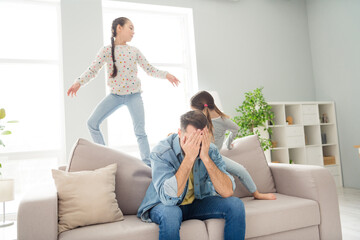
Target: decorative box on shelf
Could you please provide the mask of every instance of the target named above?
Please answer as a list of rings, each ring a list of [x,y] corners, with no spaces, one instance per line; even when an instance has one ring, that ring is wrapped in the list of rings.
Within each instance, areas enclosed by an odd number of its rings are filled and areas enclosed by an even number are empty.
[[[324,165],[331,165],[336,164],[335,157],[336,156],[325,156],[323,157],[324,161]]]

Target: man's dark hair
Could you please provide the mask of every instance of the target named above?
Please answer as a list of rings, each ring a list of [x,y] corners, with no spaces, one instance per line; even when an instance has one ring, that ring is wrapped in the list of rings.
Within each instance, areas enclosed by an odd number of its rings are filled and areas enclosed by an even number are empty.
[[[196,111],[190,111],[184,114],[180,117],[180,126],[183,131],[186,131],[187,126],[190,125],[191,125],[197,129],[202,129],[206,127],[210,128],[209,127],[209,124],[207,119],[205,115],[200,111],[198,110],[194,110]]]

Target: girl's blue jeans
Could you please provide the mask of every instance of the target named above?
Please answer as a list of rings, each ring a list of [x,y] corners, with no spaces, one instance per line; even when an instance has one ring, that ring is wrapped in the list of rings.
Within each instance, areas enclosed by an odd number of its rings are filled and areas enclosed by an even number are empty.
[[[226,165],[226,171],[236,177],[238,177],[242,184],[247,188],[250,193],[254,193],[255,192],[257,188],[253,180],[247,170],[240,164],[222,155],[222,157]]]
[[[134,130],[137,140],[138,145],[140,150],[141,159],[149,166],[150,166],[149,156],[150,150],[148,139],[145,130],[145,119],[143,101],[140,93],[134,93],[136,94],[122,95],[110,94],[103,99],[97,106],[92,114],[88,120],[87,125],[94,142],[99,144],[106,145],[102,134],[100,130],[100,124],[109,116],[115,111],[119,108],[125,105],[128,109],[130,113],[132,119]]]
[[[161,203],[157,205],[150,210],[150,217],[152,221],[159,225],[159,240],[180,240],[180,230],[181,222],[190,219],[196,219],[203,220],[216,218],[219,219],[225,219],[224,238],[226,240],[238,240],[245,239],[245,211],[243,202],[238,198],[234,197],[224,198],[217,196],[210,196],[212,197],[207,197],[201,200],[195,199],[193,203],[186,205],[175,206],[165,205]]]

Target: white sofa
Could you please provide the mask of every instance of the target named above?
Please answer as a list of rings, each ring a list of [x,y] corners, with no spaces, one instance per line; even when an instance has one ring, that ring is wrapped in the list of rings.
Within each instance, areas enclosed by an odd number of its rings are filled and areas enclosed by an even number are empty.
[[[237,187],[234,194],[242,199],[245,205],[246,213],[246,239],[307,240],[342,240],[338,202],[334,180],[328,170],[322,167],[284,164],[267,164],[256,135],[236,140],[234,150],[223,150],[222,154],[242,164],[249,172],[253,178],[260,192],[274,192],[278,199],[273,201],[254,200],[236,178]],[[18,240],[119,240],[123,239],[150,240],[158,239],[158,226],[153,223],[145,223],[136,217],[136,213],[151,180],[151,170],[138,159],[113,149],[95,144],[80,138],[75,145],[67,167],[67,171],[92,170],[106,166],[112,163],[117,163],[118,167],[116,175],[116,194],[119,206],[125,217],[124,221],[86,226],[63,232],[59,236],[57,231],[58,217],[58,199],[56,190],[54,186],[38,189],[22,199],[18,212]],[[181,239],[192,240],[200,240],[205,239],[219,240],[223,239],[224,220],[219,219],[212,219],[204,221],[196,220],[183,221],[181,228]]]

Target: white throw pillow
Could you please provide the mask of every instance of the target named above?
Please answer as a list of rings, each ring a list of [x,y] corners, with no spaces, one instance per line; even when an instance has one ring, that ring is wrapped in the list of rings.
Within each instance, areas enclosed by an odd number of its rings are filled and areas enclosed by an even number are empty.
[[[54,179],[58,194],[58,213],[59,217],[58,228],[58,233],[72,229],[77,227],[95,224],[111,222],[123,220],[123,214],[118,206],[115,193],[115,175],[117,168],[117,164],[112,164],[105,167],[91,171],[68,172],[59,170],[52,170],[52,174]]]

